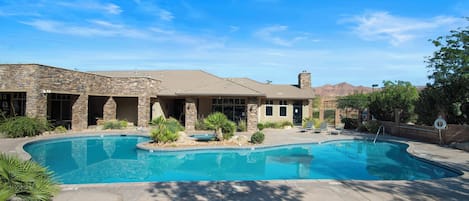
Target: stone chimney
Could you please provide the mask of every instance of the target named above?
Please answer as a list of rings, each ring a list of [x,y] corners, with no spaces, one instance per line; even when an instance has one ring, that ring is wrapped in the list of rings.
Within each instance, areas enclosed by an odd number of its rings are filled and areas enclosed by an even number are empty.
[[[298,76],[298,86],[300,89],[311,88],[311,74],[309,73],[305,70],[303,70]]]

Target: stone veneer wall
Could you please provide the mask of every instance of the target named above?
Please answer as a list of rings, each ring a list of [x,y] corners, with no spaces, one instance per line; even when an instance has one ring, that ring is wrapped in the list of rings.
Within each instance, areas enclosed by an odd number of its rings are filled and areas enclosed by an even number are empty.
[[[247,103],[247,131],[249,132],[253,132],[257,131],[258,117],[258,102],[257,98],[248,98]]]
[[[112,120],[117,118],[116,117],[117,105],[113,97],[109,97],[105,104],[104,103],[103,110],[103,120],[106,121]]]
[[[193,98],[186,98],[184,110],[185,112],[185,129],[188,131],[194,131],[195,129],[195,124],[197,120],[197,113],[196,100]]]
[[[128,77],[120,78],[110,77],[53,67],[34,64],[0,64],[0,91],[15,91],[27,93],[26,110],[27,116],[42,117],[46,117],[47,113],[47,97],[42,92],[80,95],[72,107],[72,119],[73,129],[78,130],[83,129],[87,127],[87,113],[88,95],[112,96],[139,97],[142,101],[142,105],[138,107],[142,117],[139,121],[138,125],[147,125],[149,117],[149,98],[156,97],[160,85],[160,81],[149,78],[141,77]],[[148,115],[143,115],[146,111]]]
[[[411,125],[395,123],[396,122],[380,121],[385,127],[385,132],[390,135],[412,139],[421,141],[426,142],[438,144],[439,142],[439,137],[438,130],[432,126],[416,125]],[[446,129],[442,130],[442,138],[443,144],[450,144],[454,142],[469,142],[469,125],[462,125],[448,124]]]
[[[311,88],[311,74],[306,72],[303,72],[298,75],[298,85],[300,89]]]

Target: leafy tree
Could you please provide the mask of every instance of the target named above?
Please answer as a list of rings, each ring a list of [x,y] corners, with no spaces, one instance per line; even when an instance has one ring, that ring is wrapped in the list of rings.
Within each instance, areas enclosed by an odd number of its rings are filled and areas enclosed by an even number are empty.
[[[395,82],[389,81],[383,81],[384,87],[380,92],[374,92],[370,94],[370,101],[369,105],[370,113],[375,116],[379,120],[390,121],[394,121],[396,109],[400,111],[400,122],[408,122],[412,118],[414,110],[414,105],[418,98],[418,92],[416,87],[412,86],[410,82],[400,81]]]
[[[340,97],[337,101],[337,108],[344,109],[350,108],[356,110],[361,114],[361,112],[368,107],[369,103],[369,95],[360,93],[361,94],[354,94],[346,96]],[[361,118],[361,115],[358,117]]]
[[[423,109],[417,111],[419,115],[419,121],[428,124],[432,124],[424,118],[431,118],[435,119],[438,114],[445,116],[449,123],[469,123],[469,60],[469,26],[464,29],[452,30],[448,36],[440,37],[431,41],[438,50],[434,52],[432,56],[428,58],[427,63],[431,73],[428,77],[433,83],[427,84],[427,88],[422,92],[418,107],[431,109],[431,113],[427,110]],[[430,106],[433,102],[433,108]],[[430,117],[427,115],[433,115]]]
[[[59,187],[56,182],[53,181],[52,177],[52,173],[45,168],[34,162],[29,160],[25,161],[20,160],[18,157],[0,153],[0,200],[20,200],[43,201],[52,200],[52,197],[59,192]]]

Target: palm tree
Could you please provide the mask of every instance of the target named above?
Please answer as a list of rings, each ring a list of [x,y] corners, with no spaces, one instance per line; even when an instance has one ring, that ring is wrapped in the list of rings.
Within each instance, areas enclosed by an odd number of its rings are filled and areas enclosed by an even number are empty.
[[[43,201],[51,200],[54,195],[59,192],[59,188],[56,182],[52,178],[52,173],[45,168],[32,161],[24,161],[15,156],[12,156],[2,153],[0,155],[0,200],[13,200],[18,199],[22,200]]]
[[[219,112],[216,112],[211,114],[204,119],[204,123],[207,127],[207,128],[215,130],[215,133],[218,140],[222,141],[223,139],[223,134],[222,130],[224,126],[229,121],[225,115],[223,113]]]

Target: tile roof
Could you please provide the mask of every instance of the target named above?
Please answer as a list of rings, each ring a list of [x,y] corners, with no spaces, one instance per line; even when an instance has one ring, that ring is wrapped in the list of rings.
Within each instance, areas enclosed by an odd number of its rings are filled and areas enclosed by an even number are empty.
[[[265,96],[264,94],[235,83],[200,70],[157,70],[155,71],[97,71],[92,73],[114,77],[150,77],[154,79],[161,80],[161,86],[158,95],[163,96],[194,95],[205,95],[210,96],[214,95],[219,96]]]
[[[253,96],[280,99],[309,99],[314,97],[312,88],[306,89],[301,89],[292,85],[265,84],[246,78],[221,78],[206,72],[199,70],[156,70],[144,71],[138,70],[136,71],[96,71],[92,73],[114,77],[149,77],[157,80],[161,80],[161,85],[158,94],[160,96],[232,96]]]
[[[273,84],[261,83],[251,79],[247,78],[228,78],[226,79],[232,81],[249,88],[260,92],[265,94],[266,98],[279,99],[309,99],[314,97],[312,88],[301,89],[296,86],[292,85],[285,85]]]

